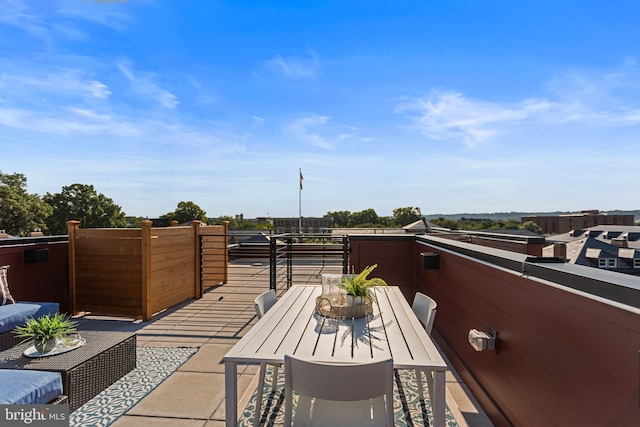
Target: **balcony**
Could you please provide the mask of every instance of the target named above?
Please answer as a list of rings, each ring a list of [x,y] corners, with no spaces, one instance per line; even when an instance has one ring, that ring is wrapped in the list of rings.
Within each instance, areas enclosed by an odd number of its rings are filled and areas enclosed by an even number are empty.
[[[495,235],[470,236],[352,235],[349,239],[349,263],[358,269],[377,262],[376,275],[401,288],[409,301],[417,290],[431,296],[439,303],[433,335],[462,382],[450,375],[448,405],[459,408],[455,421],[473,426],[489,425],[485,413],[496,426],[564,425],[633,426],[640,418],[638,391],[640,338],[640,278],[585,267],[562,264],[539,258],[540,242]],[[86,315],[79,318],[83,328],[138,331],[138,346],[200,346],[197,353],[114,425],[149,425],[153,421],[189,425],[221,426],[224,419],[223,367],[219,359],[255,322],[252,299],[268,287],[272,279],[266,259],[262,262],[230,261],[229,278],[225,285],[214,286],[199,299],[186,301],[155,315],[148,321]],[[28,283],[39,283],[46,298],[55,296],[44,283],[64,285],[68,280],[67,259],[64,255],[64,242],[55,242],[59,255],[51,246],[48,262],[29,265],[12,260],[7,246],[0,247],[0,264],[12,264],[11,288],[14,293],[28,292]],[[474,351],[466,338],[471,329],[496,330],[498,338],[497,350]],[[290,279],[312,282],[322,269],[336,268],[317,263],[311,266],[294,266]],[[240,371],[239,387],[248,392],[256,388],[255,365]],[[437,268],[424,268],[421,253],[438,254]],[[69,293],[59,291],[64,306]],[[470,400],[465,393],[467,387],[474,395]],[[278,291],[283,292],[287,284],[281,284]]]

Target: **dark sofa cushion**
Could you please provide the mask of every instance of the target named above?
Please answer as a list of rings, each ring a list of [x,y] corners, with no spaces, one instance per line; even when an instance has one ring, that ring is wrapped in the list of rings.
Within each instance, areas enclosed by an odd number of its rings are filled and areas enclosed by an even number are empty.
[[[0,383],[2,386],[0,389],[0,404],[47,404],[63,394],[62,378],[59,372],[23,370],[0,369]]]

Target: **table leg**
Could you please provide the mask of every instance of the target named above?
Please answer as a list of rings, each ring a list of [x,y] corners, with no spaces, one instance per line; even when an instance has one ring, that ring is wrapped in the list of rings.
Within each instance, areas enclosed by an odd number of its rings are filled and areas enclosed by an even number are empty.
[[[225,364],[225,413],[226,427],[237,427],[237,420],[238,416],[237,403],[238,396],[237,395],[237,363],[228,361]]]
[[[433,417],[433,427],[445,427],[445,410],[446,404],[445,399],[446,375],[446,371],[432,371],[434,387],[434,393],[431,393]]]

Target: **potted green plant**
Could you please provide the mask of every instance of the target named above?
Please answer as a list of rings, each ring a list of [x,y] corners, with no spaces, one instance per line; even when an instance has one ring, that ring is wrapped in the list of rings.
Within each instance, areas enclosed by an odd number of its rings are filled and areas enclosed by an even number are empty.
[[[76,332],[76,322],[72,321],[67,314],[57,313],[53,315],[47,314],[37,318],[30,318],[23,326],[19,326],[14,329],[16,336],[23,339],[21,343],[32,341],[37,351],[41,353],[46,353],[55,349],[59,339],[63,338],[69,334]]]
[[[344,275],[340,287],[347,292],[347,305],[359,305],[371,300],[370,288],[377,286],[387,286],[387,284],[382,278],[368,278],[369,274],[377,267],[377,263],[371,266],[367,266],[360,274]]]

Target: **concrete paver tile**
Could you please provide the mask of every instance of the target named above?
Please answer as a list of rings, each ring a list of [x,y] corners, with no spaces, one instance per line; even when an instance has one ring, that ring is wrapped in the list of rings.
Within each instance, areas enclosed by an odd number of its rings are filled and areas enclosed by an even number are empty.
[[[204,427],[209,425],[209,421],[204,420],[190,419],[165,418],[157,417],[132,416],[125,415],[112,424],[112,427]]]
[[[201,347],[198,352],[191,357],[188,361],[179,368],[179,371],[188,372],[209,372],[224,373],[224,365],[221,361],[224,356],[233,346],[232,344],[206,344]],[[240,371],[240,366],[237,370]]]

